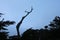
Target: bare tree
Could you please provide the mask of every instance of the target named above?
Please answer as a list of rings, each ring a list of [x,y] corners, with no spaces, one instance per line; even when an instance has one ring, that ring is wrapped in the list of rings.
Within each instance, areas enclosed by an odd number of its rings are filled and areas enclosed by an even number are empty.
[[[24,19],[32,12],[33,8],[31,8],[31,11],[27,12],[29,11],[25,11],[27,14],[24,16],[22,18],[18,23],[16,26],[17,34],[19,38],[20,36],[20,34],[19,29]]]

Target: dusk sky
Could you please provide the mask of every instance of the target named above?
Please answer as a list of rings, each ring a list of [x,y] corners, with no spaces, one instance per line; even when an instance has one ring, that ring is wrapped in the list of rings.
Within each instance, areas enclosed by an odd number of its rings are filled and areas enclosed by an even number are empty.
[[[16,33],[16,28],[15,28],[17,24],[26,13],[25,14],[25,10],[30,11],[32,5],[33,9],[32,13],[29,14],[24,20],[20,28],[20,32],[22,33],[26,30],[32,27],[34,29],[38,29],[42,28],[46,25],[47,25],[53,20],[55,16],[60,16],[60,0],[0,0],[0,13],[1,13],[5,14],[1,17],[5,19],[5,20],[9,20],[17,22],[15,24],[8,27],[8,31],[11,32],[8,34],[15,35]]]

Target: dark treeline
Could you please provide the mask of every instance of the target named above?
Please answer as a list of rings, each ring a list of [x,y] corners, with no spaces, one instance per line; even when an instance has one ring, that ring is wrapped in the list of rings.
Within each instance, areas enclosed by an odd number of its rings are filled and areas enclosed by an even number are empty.
[[[44,26],[44,28],[39,30],[39,29],[34,30],[34,29],[31,28],[26,31],[22,34],[22,40],[60,40],[60,17],[58,16],[57,16],[52,20],[54,21],[50,22],[51,23],[46,26]]]
[[[9,20],[5,21],[4,22],[4,18],[3,17],[1,21],[0,19],[0,40],[60,40],[60,17],[58,16],[57,16],[47,25],[43,27],[45,28],[38,29],[34,29],[30,28],[23,33],[22,36],[15,35],[9,36],[9,33],[8,35],[9,32],[7,32],[8,29],[6,27],[10,26],[8,25],[12,25],[16,22],[12,21]],[[1,16],[0,15],[0,17],[1,17]],[[6,30],[6,31],[5,31],[5,30]]]

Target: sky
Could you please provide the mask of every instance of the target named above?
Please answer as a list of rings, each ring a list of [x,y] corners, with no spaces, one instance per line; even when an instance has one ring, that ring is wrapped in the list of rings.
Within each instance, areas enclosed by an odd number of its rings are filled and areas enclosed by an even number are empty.
[[[60,0],[0,0],[0,13],[3,13],[4,14],[1,19],[4,18],[5,20],[9,20],[17,22],[15,24],[8,27],[7,26],[9,33],[9,35],[13,35],[18,34],[16,32],[16,28],[15,28],[17,24],[26,13],[25,14],[25,10],[30,11],[31,7],[33,7],[33,9],[32,13],[29,14],[24,20],[20,28],[21,35],[24,31],[25,31],[30,28],[37,29],[43,28],[44,26],[49,24],[54,18],[56,16],[60,16]]]

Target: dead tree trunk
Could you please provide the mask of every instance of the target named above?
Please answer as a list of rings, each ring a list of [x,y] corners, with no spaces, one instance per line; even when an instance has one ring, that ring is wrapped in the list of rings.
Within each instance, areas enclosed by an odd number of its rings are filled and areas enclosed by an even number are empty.
[[[19,38],[20,36],[20,34],[19,29],[24,19],[32,12],[33,8],[32,7],[30,12],[26,11],[24,12],[28,13],[24,16],[22,18],[18,23],[16,26],[17,34]]]

